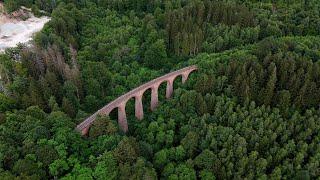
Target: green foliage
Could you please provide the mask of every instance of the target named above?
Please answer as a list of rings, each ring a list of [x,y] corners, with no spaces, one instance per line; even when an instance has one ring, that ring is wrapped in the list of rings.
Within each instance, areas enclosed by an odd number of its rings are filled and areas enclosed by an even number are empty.
[[[100,179],[116,179],[117,175],[118,177],[118,173],[119,169],[118,168],[116,159],[114,157],[111,152],[106,152],[101,156],[99,157],[98,162],[95,168],[94,175],[95,178]]]
[[[6,0],[5,2],[4,0],[4,4],[6,8],[9,12],[11,12],[19,8],[19,4],[15,1]]]
[[[311,95],[319,93],[319,85],[318,81],[319,77],[319,63],[312,54],[317,53],[312,48],[319,48],[318,38],[303,39],[305,45],[310,45],[310,53],[306,54],[301,54],[300,47],[302,45],[295,42],[300,39],[284,38],[284,39],[263,41],[256,46],[252,52],[245,55],[247,59],[239,61],[238,59],[231,60],[229,64],[217,66],[216,72],[211,71],[209,76],[200,77],[196,85],[201,93],[205,94],[213,89],[207,86],[212,83],[215,88],[219,83],[213,80],[228,76],[227,83],[231,85],[233,89],[233,95],[237,96],[244,102],[247,100],[252,100],[256,102],[260,105],[278,106],[285,111],[292,105],[296,108],[303,110],[313,107],[317,109],[320,99]],[[314,41],[313,45],[309,44]]]
[[[233,0],[224,1],[210,0],[162,0],[110,0],[106,1],[88,0],[51,0],[17,1],[5,0],[4,5],[9,12],[19,9],[21,5],[32,8],[35,15],[45,14],[51,16],[51,21],[35,36],[32,46],[21,45],[6,50],[0,57],[0,179],[203,179],[207,180],[222,179],[315,179],[319,177],[320,159],[320,114],[319,110],[320,98],[320,50],[319,2],[315,0],[306,1],[288,0],[271,1]],[[182,86],[177,77],[174,86],[174,97],[164,102],[152,113],[148,110],[150,95],[146,92],[143,99],[144,108],[144,121],[135,121],[133,103],[129,101],[126,110],[130,131],[125,134],[119,131],[116,113],[111,112],[110,117],[98,117],[91,127],[87,137],[83,137],[74,129],[81,121],[117,97],[142,84],[170,71],[194,64],[199,67],[197,72],[191,74],[186,84]],[[159,95],[163,99],[164,88],[160,86]]]
[[[116,149],[114,150],[113,154],[117,161],[123,164],[124,163],[132,163],[137,159],[139,152],[139,148],[136,141],[132,138],[125,138],[120,141]]]
[[[97,117],[97,118],[90,129],[89,136],[92,137],[96,137],[107,134],[108,135],[114,135],[117,131],[118,133],[118,129],[117,127],[109,118],[105,117]]]
[[[5,96],[4,94],[0,93],[0,112],[5,112],[5,111],[14,109],[15,105],[15,104],[14,100],[9,97]]]
[[[167,57],[165,44],[163,40],[157,40],[156,42],[150,45],[147,49],[145,53],[145,60],[144,60],[147,66],[154,69],[159,69],[164,66],[166,65],[166,63]]]

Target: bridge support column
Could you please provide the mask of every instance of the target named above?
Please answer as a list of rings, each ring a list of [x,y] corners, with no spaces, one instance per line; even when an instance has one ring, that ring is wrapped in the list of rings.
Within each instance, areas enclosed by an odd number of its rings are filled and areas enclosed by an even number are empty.
[[[172,96],[173,92],[173,79],[171,79],[167,81],[166,94],[166,98],[168,99]]]
[[[142,96],[142,95],[142,94],[135,97],[135,115],[137,119],[142,120],[144,115],[143,111]]]
[[[182,74],[182,83],[185,83],[188,78],[188,77],[190,73],[191,72],[186,72]]]
[[[123,132],[127,132],[128,131],[128,127],[126,115],[125,108],[126,104],[124,104],[126,103],[122,104],[119,106],[118,107],[118,123],[120,127]]]
[[[158,90],[159,84],[156,85],[155,84],[152,88],[151,97],[151,109],[153,112],[158,105]]]
[[[88,134],[89,130],[89,126],[81,130],[81,135],[82,135],[84,136]]]

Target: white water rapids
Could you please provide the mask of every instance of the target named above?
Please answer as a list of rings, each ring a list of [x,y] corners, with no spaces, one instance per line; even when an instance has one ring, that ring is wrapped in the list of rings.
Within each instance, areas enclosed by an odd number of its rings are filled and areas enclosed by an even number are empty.
[[[43,27],[45,23],[46,23],[51,19],[48,17],[44,17],[46,16],[39,18],[35,17],[32,15],[31,17],[24,21],[10,18],[8,18],[4,15],[0,13],[0,52],[3,52],[6,48],[10,47],[14,47],[19,43],[27,43],[32,39],[32,35],[36,32],[40,31]]]
[[[40,31],[43,28],[44,24],[50,20],[48,17],[43,17],[39,18],[33,17],[25,21],[21,21],[14,23],[9,22],[9,23],[0,24],[0,51],[4,51],[4,49],[10,47],[14,47],[19,43],[26,43],[32,39],[32,35],[36,32]]]

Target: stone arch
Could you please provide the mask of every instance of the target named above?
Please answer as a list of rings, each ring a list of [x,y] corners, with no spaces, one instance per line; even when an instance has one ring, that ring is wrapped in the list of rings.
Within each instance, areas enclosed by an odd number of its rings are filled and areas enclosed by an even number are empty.
[[[114,108],[110,108],[108,113],[107,114],[103,114],[103,116],[109,116],[110,118],[111,119],[117,122],[118,124],[118,107],[112,107]]]
[[[174,87],[173,86],[175,80],[178,76],[182,76],[182,84],[188,79],[190,73],[198,68],[195,66],[190,66],[185,68],[172,72],[160,77],[146,83],[138,87],[119,97],[105,106],[89,117],[87,119],[77,126],[76,130],[77,129],[84,135],[88,133],[90,125],[92,124],[98,114],[105,115],[109,115],[111,111],[117,108],[118,112],[118,123],[120,127],[124,132],[128,132],[128,128],[126,112],[126,104],[131,98],[135,98],[135,116],[139,119],[143,119],[143,104],[142,99],[145,92],[151,89],[151,100],[150,102],[151,110],[154,110],[158,105],[158,91],[159,87],[162,83],[166,82],[167,86],[166,87],[166,97],[169,98],[172,96]]]
[[[149,87],[145,88],[141,91],[139,92],[142,94],[142,98],[143,108],[142,108],[144,112],[150,111],[151,109],[151,102],[152,92],[152,88],[151,86],[147,86]]]
[[[190,75],[192,71],[193,71],[195,70],[191,70],[181,73],[182,79],[182,83],[184,83],[188,80],[189,76]]]
[[[166,80],[161,80],[163,81],[159,81],[158,92],[158,103],[159,101],[158,106],[159,106],[161,101],[165,101],[166,100],[166,96],[167,82]]]
[[[171,98],[174,90],[174,83],[175,79],[180,75],[178,74],[179,75],[175,75],[168,78],[163,81],[166,82],[166,97],[167,99]]]

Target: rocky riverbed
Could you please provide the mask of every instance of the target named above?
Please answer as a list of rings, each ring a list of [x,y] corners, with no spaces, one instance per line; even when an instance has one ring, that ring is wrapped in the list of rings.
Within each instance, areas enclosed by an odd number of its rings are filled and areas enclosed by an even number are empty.
[[[43,27],[45,23],[46,23],[51,19],[48,17],[41,17],[39,18],[34,16],[28,9],[24,8],[9,14],[5,12],[2,4],[0,2],[0,52],[3,52],[6,48],[10,47],[14,47],[19,43],[25,43],[29,42],[32,38],[32,35],[36,32],[40,31]]]

